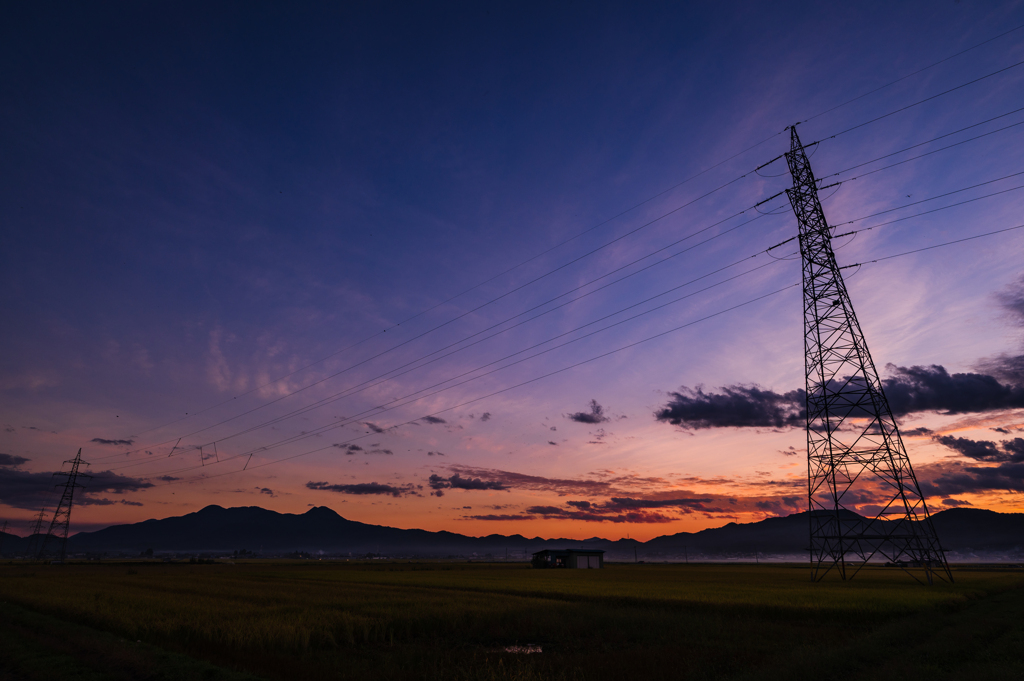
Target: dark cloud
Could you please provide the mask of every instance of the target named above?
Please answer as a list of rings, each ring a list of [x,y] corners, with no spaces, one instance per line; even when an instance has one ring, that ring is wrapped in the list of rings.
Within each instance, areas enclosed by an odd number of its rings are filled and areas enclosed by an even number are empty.
[[[444,424],[448,422],[444,419],[433,416],[426,416],[420,419],[420,420],[425,422],[429,424]]]
[[[1024,355],[1014,355],[1003,354],[984,360],[977,364],[978,369],[994,376],[1003,381],[1017,386],[1024,385]]]
[[[955,451],[968,458],[978,461],[998,463],[1024,463],[1024,439],[1018,438],[1009,441],[997,442],[981,440],[976,440],[948,435],[933,438],[939,443]]]
[[[464,478],[458,473],[446,478],[435,474],[429,475],[428,484],[431,489],[437,490],[448,489],[481,490],[494,490],[501,491],[510,489],[501,482],[493,480],[483,480],[479,478]]]
[[[333,447],[338,448],[344,451],[346,455],[351,455],[364,450],[360,445],[337,443],[332,445]]]
[[[945,497],[968,493],[981,493],[994,491],[1015,492],[1024,492],[1024,463],[1003,463],[995,466],[954,465],[938,472],[936,476],[929,480],[921,483],[923,492],[928,496]]]
[[[911,437],[920,436],[924,436],[932,434],[933,431],[930,429],[922,426],[915,428],[901,431],[903,436]]]
[[[438,451],[429,451],[427,452],[428,456],[444,456],[446,455],[442,452]]]
[[[554,492],[558,494],[579,494],[583,495],[602,494],[613,494],[619,491],[614,486],[615,480],[560,479],[535,476],[496,469],[477,468],[468,466],[455,465],[446,467],[451,471],[465,477],[480,478],[498,483],[509,489],[513,488],[540,491]]]
[[[393,455],[393,451],[388,449],[374,449],[367,452],[369,454]]]
[[[535,516],[523,514],[485,514],[483,515],[474,515],[462,516],[462,519],[472,520],[495,521],[514,521],[531,520],[535,519]]]
[[[605,508],[616,510],[650,508],[666,508],[670,507],[683,508],[696,508],[703,509],[705,504],[713,502],[711,498],[701,498],[697,499],[689,498],[646,499],[622,498],[612,497],[609,503],[605,504]]]
[[[157,479],[164,482],[172,482],[180,480],[181,478],[176,477],[168,475],[158,477]]]
[[[47,499],[54,488],[64,484],[66,477],[44,472],[36,473],[4,467],[0,469],[0,503],[19,508],[37,510]],[[124,476],[108,471],[102,471],[90,477],[80,476],[78,481],[83,487],[75,495],[75,503],[83,505],[105,505],[117,502],[98,497],[104,493],[121,495],[149,488],[154,485],[145,480]]]
[[[548,441],[549,446],[550,445],[557,446],[557,443],[553,441]]]
[[[11,466],[9,467],[19,466],[29,461],[29,459],[24,457],[4,453],[0,453],[0,466]]]
[[[1024,387],[1018,384],[1003,384],[994,375],[975,373],[950,373],[941,365],[902,367],[887,365],[889,377],[883,380],[884,391],[894,416],[928,411],[955,414],[991,411],[1024,407]],[[702,388],[692,389],[684,386],[677,392],[669,393],[670,399],[655,415],[656,419],[689,429],[735,427],[803,427],[805,423],[805,391],[800,389],[779,393],[756,386],[734,385],[719,388],[719,392],[704,392]],[[846,378],[841,384],[852,393],[859,393],[863,388],[863,380]],[[864,416],[867,412],[852,411],[838,416]],[[926,434],[927,430],[915,429],[904,433],[908,435]]]
[[[578,412],[565,415],[569,420],[586,424],[598,424],[611,420],[604,413],[604,408],[595,400],[590,400],[590,412]]]
[[[954,507],[973,506],[970,502],[965,501],[951,498],[947,498],[942,500],[942,505],[950,507]]]
[[[332,484],[325,482],[309,482],[305,483],[309,490],[328,491],[352,495],[388,495],[396,497],[414,493],[413,485],[394,486],[386,484],[380,484],[375,482],[369,483],[345,484]]]
[[[658,524],[672,522],[679,518],[652,511],[637,511],[615,514],[597,510],[570,508],[568,509],[550,506],[535,506],[526,509],[526,513],[546,519],[566,519],[589,522],[633,523],[642,524]]]
[[[485,422],[491,419],[492,416],[490,412],[486,412],[481,415],[480,420]]]
[[[135,442],[131,439],[114,439],[94,438],[89,442],[105,445],[130,446]]]
[[[804,410],[805,394],[803,390],[796,390],[781,394],[755,386],[736,385],[720,388],[721,393],[705,393],[702,388],[692,389],[683,386],[679,392],[671,392],[669,402],[655,414],[656,419],[687,428],[755,427],[772,427],[777,428],[803,426],[805,421]]]
[[[773,516],[782,516],[805,510],[806,499],[798,496],[784,496],[774,498],[755,501],[755,506],[758,510]]]
[[[361,423],[372,431],[376,433],[384,433],[385,429],[371,422],[365,422]]]
[[[952,414],[989,411],[1024,407],[1024,387],[1017,385],[1005,385],[992,375],[975,373],[949,373],[940,365],[904,367],[886,366],[891,376],[883,381],[885,393],[894,414],[901,415],[915,412],[936,411]]]
[[[269,488],[263,487],[261,488],[257,488],[260,493],[268,495],[272,498],[276,496],[273,490]]]

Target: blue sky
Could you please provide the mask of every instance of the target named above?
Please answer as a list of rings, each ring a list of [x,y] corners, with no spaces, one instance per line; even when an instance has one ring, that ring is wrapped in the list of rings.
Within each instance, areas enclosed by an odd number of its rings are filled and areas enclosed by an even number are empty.
[[[784,127],[798,121],[819,178],[1023,107],[1022,65],[848,132],[843,131],[1024,60],[1024,29],[1001,37],[848,104],[850,100],[1024,24],[1020,1],[830,5],[818,3],[612,4],[293,7],[267,3],[19,6],[4,25],[0,82],[3,330],[0,376],[7,516],[23,525],[40,505],[39,482],[79,448],[103,475],[81,510],[82,527],[177,514],[211,503],[264,506],[295,512],[326,504],[357,520],[472,533],[651,536],[799,509],[803,433],[794,428],[676,426],[653,417],[682,388],[758,385],[781,394],[803,386],[799,287],[565,372],[461,407],[457,405],[672,329],[800,281],[798,262],[758,257],[717,274],[708,274],[793,236],[796,225],[783,195],[752,213],[751,206],[789,186],[783,162],[752,170],[789,149]],[[991,376],[1013,394],[1016,379],[984,362],[1020,353],[1021,327],[1013,305],[1020,290],[1022,232],[1011,232],[847,271],[852,298],[879,368],[941,365],[949,372]],[[860,228],[1003,190],[1008,192],[837,240],[840,264],[856,263],[1024,223],[1019,175],[908,208],[900,207],[1021,171],[1022,125],[1022,111],[838,176],[844,183],[821,194],[833,225],[897,208],[848,227]],[[910,412],[900,423],[933,431],[906,442],[927,480],[1015,462],[972,457],[936,438],[1012,444],[1023,415],[1011,398],[956,412],[940,407]],[[572,297],[642,267],[720,233],[712,241],[480,344],[326,406],[233,438],[234,433],[384,374],[583,285]],[[385,412],[374,408],[567,332],[643,300],[706,275],[670,297],[694,296],[491,375]],[[1001,485],[937,498],[1019,512],[1021,475],[1000,468]],[[626,518],[609,499],[712,499],[700,511],[684,504]],[[866,176],[866,172],[984,133],[991,135]],[[348,424],[270,450],[249,452],[333,423]],[[572,420],[596,399],[608,421]],[[710,225],[709,230],[636,264],[628,264]],[[387,428],[436,412],[445,422]],[[188,448],[216,443],[218,463]],[[573,517],[583,502],[610,510]],[[292,397],[242,414],[322,379]]]

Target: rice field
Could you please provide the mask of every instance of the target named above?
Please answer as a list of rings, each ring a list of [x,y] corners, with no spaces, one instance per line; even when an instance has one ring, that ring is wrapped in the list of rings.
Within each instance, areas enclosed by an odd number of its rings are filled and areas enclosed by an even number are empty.
[[[39,650],[32,660],[0,654],[1,678],[47,678],[47,665],[71,665],[77,678],[458,679],[626,679],[642,674],[674,679],[1024,679],[1024,570],[956,570],[956,583],[924,587],[894,568],[865,571],[853,581],[810,583],[808,568],[773,565],[611,565],[603,570],[535,570],[521,564],[286,562],[243,562],[199,565],[144,562],[58,565],[0,564],[0,636],[9,650]]]

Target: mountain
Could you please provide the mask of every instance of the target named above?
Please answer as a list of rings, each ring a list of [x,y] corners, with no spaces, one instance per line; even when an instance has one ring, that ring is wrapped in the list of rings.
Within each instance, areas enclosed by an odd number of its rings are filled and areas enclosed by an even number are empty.
[[[258,507],[225,508],[213,505],[187,515],[108,527],[99,531],[75,533],[68,541],[68,552],[134,555],[151,548],[160,553],[225,555],[243,549],[268,555],[281,555],[295,551],[360,556],[369,553],[406,556],[505,556],[521,559],[533,552],[547,548],[586,547],[606,550],[610,560],[746,557],[753,556],[798,559],[806,555],[808,520],[806,512],[744,524],[734,523],[697,532],[662,536],[643,542],[628,539],[614,541],[598,538],[583,540],[528,538],[521,535],[473,537],[452,533],[378,526],[348,520],[326,507],[315,507],[302,514],[279,513]],[[934,526],[951,558],[991,560],[1003,556],[1019,560],[1024,550],[1024,514],[1003,514],[987,510],[958,508],[941,511],[933,516]],[[29,539],[4,534],[0,548],[4,556],[23,555],[28,551]]]

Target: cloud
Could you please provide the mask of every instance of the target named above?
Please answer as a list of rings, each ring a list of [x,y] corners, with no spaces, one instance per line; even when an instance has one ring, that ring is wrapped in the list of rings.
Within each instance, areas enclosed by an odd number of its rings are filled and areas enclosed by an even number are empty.
[[[1017,492],[1024,492],[1024,463],[1003,463],[996,466],[980,466],[956,464],[940,471],[935,477],[921,483],[922,491],[928,496],[944,497],[967,493],[981,493],[994,491]]]
[[[509,488],[499,481],[489,480],[483,480],[479,478],[463,478],[457,473],[447,478],[435,474],[429,475],[428,484],[431,489],[438,490],[448,489],[481,490],[492,490],[501,491],[506,490]]]
[[[181,478],[176,477],[168,475],[158,477],[157,479],[164,482],[172,482],[180,480]]]
[[[332,445],[334,447],[343,450],[346,455],[351,455],[364,450],[360,445],[337,443]]]
[[[465,477],[479,478],[501,484],[505,488],[513,488],[537,491],[554,492],[560,494],[611,494],[617,491],[614,486],[615,480],[608,481],[581,479],[569,479],[549,478],[493,469],[489,469],[458,465],[447,466],[449,471]]]
[[[372,431],[376,433],[384,433],[385,429],[371,422],[367,421],[361,423]]]
[[[444,424],[448,422],[444,419],[433,416],[426,416],[420,419],[420,420],[425,422],[429,424]]]
[[[934,438],[936,442],[956,451],[965,457],[978,461],[1001,463],[1024,463],[1024,437],[998,443],[984,440],[975,440],[947,435]]]
[[[588,522],[635,523],[641,524],[666,523],[673,522],[679,518],[656,512],[638,511],[615,514],[609,514],[599,510],[595,511],[587,509],[567,509],[550,506],[535,506],[526,509],[526,513],[541,517],[545,519],[567,519]]]
[[[305,485],[309,490],[328,491],[352,495],[387,495],[398,497],[409,494],[414,494],[414,486],[410,484],[399,486],[395,486],[373,482],[369,483],[345,484],[332,484],[325,482],[310,482]]]
[[[977,368],[987,373],[993,375],[1006,382],[1017,386],[1024,385],[1024,355],[1012,355],[1004,353],[992,358],[980,361]],[[1024,326],[1024,276],[1023,276],[996,296],[999,303],[1012,323],[1018,326]]]
[[[513,521],[534,520],[536,516],[525,514],[485,514],[481,515],[472,515],[462,516],[462,519],[472,520],[495,521]]]
[[[393,455],[393,451],[389,449],[372,449],[367,452],[367,454],[372,454]]]
[[[1005,385],[992,375],[975,373],[958,373],[950,374],[940,365],[904,367],[886,365],[891,377],[883,381],[886,396],[895,415],[926,411],[937,411],[952,414],[990,411],[1024,407],[1024,387],[1017,385]]]
[[[700,387],[694,389],[683,386],[678,392],[669,392],[670,400],[654,414],[656,419],[688,429],[742,427],[788,428],[805,426],[805,391],[801,389],[780,393],[753,385],[733,385],[719,388],[719,392],[706,392]],[[940,365],[903,367],[886,365],[890,376],[882,381],[885,394],[893,414],[899,416],[921,412],[938,412],[954,414],[992,411],[1024,407],[1024,386],[1003,384],[993,375],[974,373],[950,373]],[[844,387],[856,394],[862,390],[863,380],[847,377],[841,382]],[[836,416],[864,416],[857,409]],[[925,434],[926,430],[916,429],[905,433],[909,435]]]
[[[114,439],[94,438],[89,442],[105,445],[130,446],[135,442],[131,439]]]
[[[257,488],[260,493],[268,495],[273,498],[276,496],[273,490],[269,488],[263,487],[261,488]]]
[[[64,484],[66,477],[44,472],[35,473],[6,467],[0,467],[0,503],[18,508],[36,510],[46,502],[52,490]],[[84,487],[76,493],[75,503],[83,505],[103,505],[116,502],[99,498],[100,494],[107,493],[120,495],[153,487],[152,483],[142,479],[132,478],[107,471],[102,471],[89,478],[83,475],[77,480]]]
[[[905,430],[901,431],[903,436],[910,437],[923,436],[932,434],[934,432],[930,429],[922,426],[913,429]]]
[[[942,505],[952,507],[973,506],[970,502],[962,500],[947,498],[942,500]]]
[[[701,387],[691,389],[684,386],[677,392],[671,392],[669,402],[655,414],[655,419],[688,428],[759,427],[772,427],[777,428],[801,426],[805,423],[804,408],[805,397],[803,390],[796,390],[781,394],[755,386],[735,385],[721,388],[721,393],[705,393]]]
[[[482,422],[486,422],[492,418],[492,416],[490,412],[485,412],[481,415],[480,419]]]
[[[590,412],[578,412],[565,415],[569,420],[586,424],[598,424],[611,420],[604,413],[604,408],[593,398],[590,403]]]
[[[29,459],[21,456],[7,454],[5,453],[0,453],[0,466],[7,466],[14,467],[19,466],[29,461]]]
[[[444,456],[446,455],[442,452],[438,451],[428,451],[427,454],[429,456]]]

